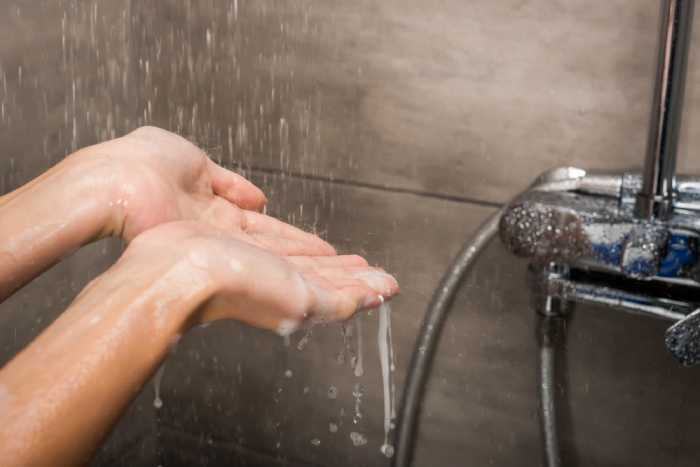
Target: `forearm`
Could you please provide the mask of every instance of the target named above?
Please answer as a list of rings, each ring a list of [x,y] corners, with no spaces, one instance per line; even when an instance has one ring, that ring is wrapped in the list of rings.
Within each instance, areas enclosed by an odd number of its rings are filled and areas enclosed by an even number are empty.
[[[185,330],[193,310],[206,300],[210,293],[208,279],[204,273],[197,275],[181,264],[155,268],[133,267],[120,262],[90,285],[76,300],[65,313],[26,349],[0,371],[0,457],[7,466],[64,465],[78,465],[86,463],[102,439],[166,354],[175,337]]]
[[[19,288],[63,257],[83,245],[101,236],[110,223],[112,194],[109,189],[109,171],[104,168],[106,162],[102,160],[72,157],[57,165],[31,182],[0,198],[0,291],[0,301]]]

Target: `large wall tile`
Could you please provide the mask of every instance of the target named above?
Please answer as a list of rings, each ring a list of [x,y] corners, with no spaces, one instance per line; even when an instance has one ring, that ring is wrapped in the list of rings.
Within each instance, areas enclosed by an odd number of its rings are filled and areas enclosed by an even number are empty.
[[[299,331],[286,343],[281,337],[230,322],[217,323],[186,336],[166,364],[162,390],[164,405],[159,414],[159,425],[186,432],[214,443],[228,442],[275,457],[320,465],[344,465],[371,466],[388,464],[379,449],[383,441],[383,414],[382,383],[377,347],[377,312],[357,317],[354,322],[315,327],[307,331]],[[270,194],[272,213],[286,213],[299,225],[320,231],[343,251],[359,252],[396,274],[405,292],[393,304],[393,332],[397,361],[397,390],[401,388],[413,341],[425,306],[444,268],[463,240],[494,209],[421,197],[298,179],[255,175],[254,179]],[[365,374],[356,377],[350,364],[361,354]],[[367,444],[355,447],[350,436],[354,432],[366,437]],[[177,445],[165,441],[161,449],[179,451]],[[485,445],[472,454],[480,459],[489,448]],[[354,392],[361,393],[358,417]],[[332,431],[331,424],[337,425],[337,432]],[[535,425],[528,428],[536,434]]]
[[[160,445],[163,455],[177,458],[179,451],[194,449],[206,458],[208,442],[216,459],[229,445],[273,458],[317,465],[381,466],[389,462],[378,452],[383,440],[382,386],[377,353],[377,313],[356,318],[349,326],[331,325],[295,334],[287,344],[279,336],[227,322],[194,331],[186,337],[167,362],[162,392],[165,404],[159,413],[159,425],[204,441],[179,446],[166,436]],[[526,268],[494,242],[462,288],[447,323],[429,385],[417,443],[416,465],[482,465],[516,466],[540,464],[538,407],[537,316],[530,307]],[[692,407],[700,402],[692,388],[700,387],[699,373],[678,367],[663,347],[664,323],[593,307],[578,307],[568,324],[563,366],[557,382],[562,405],[562,437],[566,466],[658,465],[700,457],[700,443],[693,442]],[[400,392],[416,334],[428,300],[451,256],[491,209],[404,194],[256,174],[255,180],[273,194],[271,213],[286,213],[294,223],[319,230],[344,251],[360,251],[397,274],[404,292],[393,304],[394,345],[397,356],[397,388]],[[361,325],[365,374],[356,378],[349,363],[358,352],[357,323]],[[356,384],[362,385],[361,418],[354,417]],[[366,446],[354,447],[349,435],[354,431],[367,436]],[[338,425],[338,432],[330,432],[330,423]]]
[[[537,174],[553,166],[573,165],[594,169],[617,170],[642,167],[655,63],[659,5],[653,0],[574,2],[544,0],[410,1],[282,1],[232,2],[227,0],[185,1],[169,0],[155,4],[144,2],[137,6],[134,46],[139,72],[140,112],[146,121],[192,135],[195,139],[222,150],[223,158],[242,164],[478,199],[503,202],[526,186]],[[695,116],[700,109],[700,87],[695,85],[700,68],[700,36],[696,35],[690,72],[686,125],[681,150],[681,169],[692,172],[700,168],[692,149],[700,142]]]
[[[0,6],[0,192],[6,192],[36,176],[75,149],[115,136],[136,125],[137,104],[131,59],[132,15],[131,0],[105,1],[40,0],[31,2],[5,1]]]

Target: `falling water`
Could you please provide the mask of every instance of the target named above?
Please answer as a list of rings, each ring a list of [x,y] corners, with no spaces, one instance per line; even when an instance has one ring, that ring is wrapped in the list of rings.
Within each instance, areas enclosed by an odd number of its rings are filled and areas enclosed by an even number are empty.
[[[301,338],[297,344],[297,350],[301,351],[305,348],[308,343],[310,338],[312,335],[312,328],[308,328],[306,332],[302,338]]]
[[[338,392],[337,386],[331,385],[328,390],[328,398],[333,400],[337,398]]]
[[[380,307],[379,314],[378,341],[379,353],[383,384],[384,408],[384,442],[380,449],[383,454],[388,457],[392,457],[394,452],[393,446],[389,444],[389,435],[394,426],[395,410],[395,390],[393,378],[393,373],[395,368],[394,361],[391,328],[391,309],[389,305],[385,303]]]
[[[354,407],[353,424],[358,424],[363,416],[361,411],[362,397],[364,394],[364,390],[361,384],[357,383],[354,386],[352,395],[354,399]]]
[[[43,153],[48,165],[76,148],[123,134],[142,124],[153,124],[178,132],[207,147],[215,147],[211,156],[227,165],[245,168],[255,163],[263,166],[333,175],[335,160],[330,168],[323,165],[326,148],[322,142],[328,105],[322,89],[296,89],[307,78],[295,78],[298,43],[310,43],[320,35],[315,12],[298,6],[285,8],[280,15],[263,11],[251,2],[174,2],[165,6],[156,3],[128,1],[106,2],[96,0],[31,3],[12,0],[17,6],[17,25],[32,24],[41,16],[20,18],[18,13],[46,15],[57,23],[42,32],[47,49],[40,54],[22,53],[20,64],[0,62],[0,126],[7,136],[30,125],[47,130],[37,149],[30,140],[5,152],[20,154]],[[328,203],[333,203],[334,191],[320,183],[314,190],[320,190],[318,204],[298,205],[297,219],[313,219],[314,230],[326,228]],[[291,198],[297,186],[281,174],[262,183],[273,200]],[[23,179],[21,170],[10,157],[4,179],[0,177],[0,191]],[[354,323],[358,332],[357,356],[351,367],[355,377],[364,374],[361,318]],[[310,331],[298,337],[285,336],[285,346],[315,352]],[[154,408],[162,409],[161,387],[165,366],[161,365],[154,374]],[[241,386],[243,381],[241,364],[234,359],[227,375]],[[358,384],[353,392],[356,419],[363,418],[360,410],[364,388]],[[303,374],[282,369],[291,389]],[[169,21],[158,21],[164,11],[172,15]],[[206,381],[205,389],[214,387],[220,381]],[[284,204],[276,208],[281,216],[287,215]],[[367,443],[363,435],[357,435],[358,444]],[[329,389],[329,398],[335,398],[336,389]],[[190,365],[201,365],[199,358]],[[203,408],[194,404],[195,413]]]
[[[357,339],[357,348],[356,359],[354,363],[354,374],[356,377],[360,377],[364,375],[363,358],[363,347],[362,324],[362,317],[360,314],[355,320]]]
[[[160,396],[160,389],[165,367],[165,362],[159,368],[156,373],[154,380],[155,397],[153,404],[156,409],[162,408],[163,402]]]
[[[350,437],[353,443],[353,445],[357,447],[366,445],[367,443],[367,439],[363,434],[356,432],[350,432]]]

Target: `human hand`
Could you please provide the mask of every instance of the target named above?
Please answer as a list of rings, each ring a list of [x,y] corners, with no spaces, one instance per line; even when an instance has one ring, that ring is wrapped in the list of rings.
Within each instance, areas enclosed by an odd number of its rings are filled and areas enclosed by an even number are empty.
[[[122,137],[82,149],[65,159],[64,165],[73,166],[72,172],[81,177],[84,165],[98,166],[98,173],[104,181],[108,195],[109,223],[104,229],[105,234],[119,235],[128,242],[144,231],[162,223],[184,220],[200,220],[209,216],[213,208],[220,213],[222,201],[238,210],[262,210],[267,200],[261,190],[241,176],[216,164],[200,149],[182,137],[156,127],[142,127]],[[91,168],[90,174],[95,174],[95,169]]]
[[[308,321],[329,321],[347,318],[357,310],[377,306],[398,292],[398,286],[392,277],[356,256],[316,256],[326,248],[311,236],[288,241],[289,230],[276,242],[278,254],[253,245],[259,240],[244,230],[221,229],[203,222],[170,222],[151,228],[133,239],[118,262],[88,285],[64,313],[29,346],[2,368],[0,380],[6,401],[0,413],[0,455],[13,466],[36,465],[78,465],[88,462],[91,454],[166,355],[173,342],[191,326],[221,319],[233,319],[286,336]],[[304,256],[285,256],[284,251],[308,251]],[[97,409],[84,411],[86,400]]]
[[[0,281],[0,301],[68,253],[87,243],[106,236],[118,235],[128,242],[141,233],[163,223],[186,220],[203,221],[240,234],[240,238],[260,247],[287,254],[335,254],[335,250],[319,238],[256,212],[264,206],[266,198],[260,190],[242,177],[215,164],[199,149],[181,137],[157,128],[144,127],[120,138],[83,149],[69,156],[46,172],[14,191],[0,198]]]
[[[370,267],[364,259],[358,256],[327,256],[323,245],[301,239],[289,244],[282,236],[275,253],[256,246],[244,232],[224,230],[204,223],[178,222],[159,226],[149,230],[133,240],[116,266],[146,272],[154,267],[168,269],[170,276],[169,283],[192,285],[205,296],[197,310],[193,310],[181,321],[187,325],[199,324],[221,319],[235,319],[253,326],[274,331],[281,334],[289,334],[308,321],[332,321],[346,319],[359,310],[376,307],[399,292],[399,287],[395,279],[381,269]],[[285,245],[292,246],[286,251],[305,252],[302,256],[285,254]]]

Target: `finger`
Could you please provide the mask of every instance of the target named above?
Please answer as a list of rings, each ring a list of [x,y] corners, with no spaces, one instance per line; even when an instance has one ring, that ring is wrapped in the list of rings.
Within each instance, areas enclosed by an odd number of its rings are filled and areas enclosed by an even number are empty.
[[[261,211],[267,203],[267,198],[261,190],[243,177],[218,165],[210,159],[207,159],[207,163],[210,174],[212,178],[212,186],[215,194],[225,199],[243,209]]]
[[[344,285],[349,281],[359,281],[385,298],[390,298],[399,293],[400,289],[397,280],[381,268],[367,266],[343,265],[343,261],[347,261],[351,262],[356,261],[358,257],[348,256],[335,256],[337,257],[317,258],[309,258],[291,257],[287,259],[302,269],[308,275],[319,277],[336,284],[341,283]]]
[[[247,233],[247,235],[253,239],[265,249],[271,252],[284,256],[328,256],[335,255],[335,250],[326,243],[319,239],[315,241],[291,239],[282,237],[272,234],[273,235],[258,233]]]
[[[383,298],[388,299],[399,293],[400,289],[397,281],[393,276],[379,269],[367,269],[363,271],[355,271],[350,274],[352,277],[361,281],[381,295]]]
[[[286,259],[296,266],[304,270],[311,270],[324,267],[350,267],[354,266],[361,267],[367,267],[368,265],[367,261],[359,255],[339,255],[337,256],[316,256],[312,257],[306,256],[288,256]]]
[[[246,218],[243,214],[244,211],[223,198],[216,196],[207,201],[204,208],[201,208],[195,213],[196,219],[233,234],[245,234],[245,228]]]
[[[337,254],[336,250],[329,244],[316,235],[306,232],[291,225],[269,216],[255,212],[245,210],[244,214],[246,218],[246,232],[253,234],[257,234],[272,235],[308,244],[311,251],[317,251],[311,254],[325,255],[325,256]]]
[[[361,276],[367,273],[387,274],[383,269],[363,266],[325,266],[323,267],[317,267],[313,269],[314,272],[324,277],[332,280],[335,279],[341,279],[352,278],[355,280],[361,280],[356,278],[356,276]]]
[[[374,306],[382,302],[377,293],[362,282],[357,280],[350,280],[341,282],[328,280],[315,274],[309,274],[304,276],[307,282],[311,285],[311,289],[314,293],[313,305],[310,311],[310,318],[314,321],[331,321],[347,319],[360,309]]]

